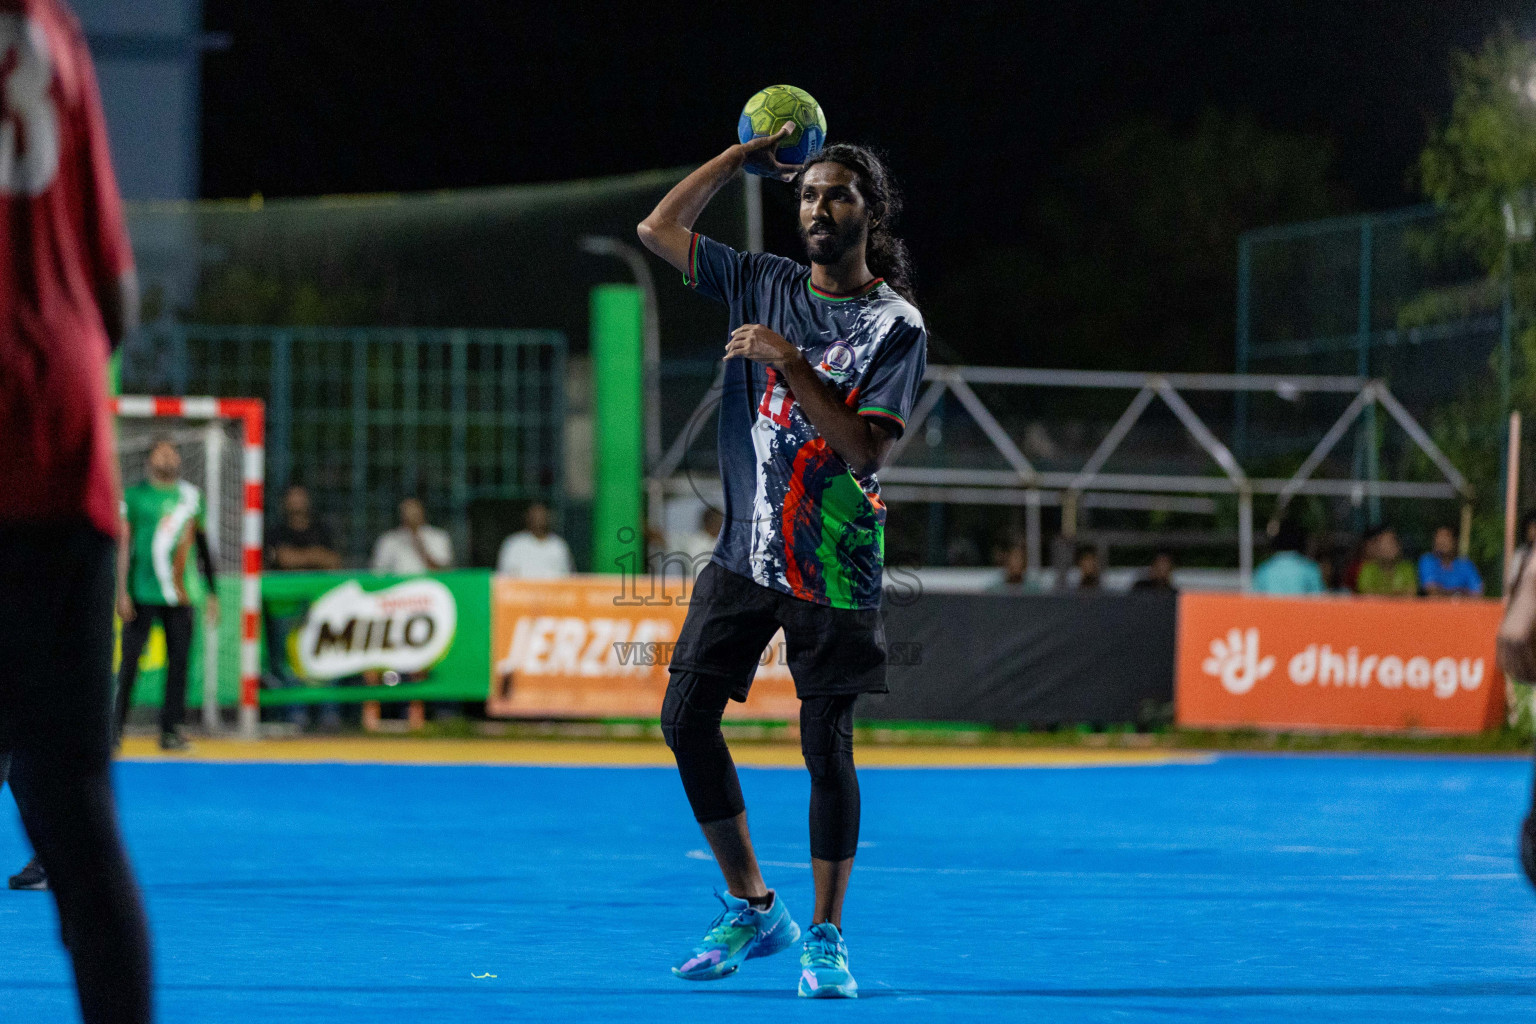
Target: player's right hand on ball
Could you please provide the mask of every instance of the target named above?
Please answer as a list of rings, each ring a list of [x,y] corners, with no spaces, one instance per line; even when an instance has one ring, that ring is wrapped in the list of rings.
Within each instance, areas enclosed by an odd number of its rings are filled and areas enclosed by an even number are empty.
[[[120,593],[117,597],[117,609],[119,617],[125,622],[132,621],[136,616],[136,610],[133,602],[129,596],[125,593]]]
[[[755,171],[761,175],[783,181],[790,181],[801,171],[801,165],[780,163],[775,152],[779,144],[794,130],[793,123],[785,123],[777,133],[756,138],[739,145],[745,156],[745,162]]]

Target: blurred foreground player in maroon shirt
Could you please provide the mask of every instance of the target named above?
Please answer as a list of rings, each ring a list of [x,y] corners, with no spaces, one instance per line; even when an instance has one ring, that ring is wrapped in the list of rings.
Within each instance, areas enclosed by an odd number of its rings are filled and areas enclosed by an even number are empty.
[[[107,404],[107,362],[110,350],[135,323],[137,287],[92,64],[80,27],[61,0],[0,0],[0,299],[0,751],[13,754],[11,780],[26,828],[53,888],[86,1023],[151,1021],[149,940],[139,893],[119,837],[110,773],[114,568],[119,502],[113,427]]]

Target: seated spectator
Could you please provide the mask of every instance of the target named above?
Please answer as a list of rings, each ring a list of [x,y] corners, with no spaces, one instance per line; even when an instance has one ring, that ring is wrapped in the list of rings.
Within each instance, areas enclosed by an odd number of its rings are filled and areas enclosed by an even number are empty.
[[[681,555],[687,557],[694,566],[700,568],[708,562],[714,551],[723,523],[723,514],[713,506],[703,509],[696,529],[668,539],[667,555]]]
[[[1349,552],[1341,563],[1342,570],[1337,579],[1335,589],[1344,593],[1355,593],[1358,589],[1358,579],[1361,568],[1369,558],[1374,546],[1375,539],[1379,533],[1379,528],[1373,528],[1365,533]]]
[[[983,564],[983,558],[981,548],[972,537],[962,534],[950,538],[946,546],[945,564],[949,566],[975,566]]]
[[[453,561],[452,542],[445,531],[427,524],[424,506],[418,498],[410,497],[401,501],[399,508],[400,526],[381,535],[374,546],[370,565],[373,572],[406,575],[414,575],[451,568]]]
[[[269,568],[279,570],[333,570],[341,567],[341,557],[335,546],[331,532],[325,525],[312,517],[310,495],[305,487],[295,484],[285,490],[283,502],[283,523],[268,535],[267,564]]]
[[[1325,592],[1336,594],[1352,593],[1344,578],[1350,566],[1353,556],[1351,550],[1343,547],[1320,553],[1317,559]]]
[[[1400,543],[1394,529],[1383,526],[1369,543],[1366,559],[1361,566],[1357,582],[1357,592],[1363,595],[1386,596],[1415,596],[1418,591],[1418,581],[1413,565],[1403,557]]]
[[[549,509],[543,503],[533,503],[527,510],[525,520],[526,529],[511,535],[505,539],[500,549],[497,562],[497,575],[528,579],[554,579],[569,576],[573,570],[571,555],[565,540],[551,531]]]
[[[1082,591],[1095,591],[1101,588],[1101,571],[1099,555],[1097,549],[1091,546],[1084,545],[1077,550],[1075,564],[1078,571],[1077,590]]]
[[[328,527],[313,517],[310,496],[305,486],[293,484],[283,494],[283,523],[268,535],[266,559],[268,568],[283,571],[340,569],[342,562]],[[263,685],[272,688],[292,688],[304,685],[291,670],[286,647],[287,637],[302,624],[303,615],[277,614],[264,601],[263,616],[268,647],[268,671],[263,674]],[[331,733],[341,731],[342,719],[340,706],[332,701],[316,706],[321,731]],[[286,719],[300,729],[309,729],[312,707],[303,703],[287,705]]]
[[[1287,520],[1280,524],[1272,545],[1274,553],[1254,571],[1252,583],[1252,592],[1280,596],[1291,596],[1325,593],[1323,577],[1319,565],[1303,553],[1306,541],[1305,533],[1297,522]]]
[[[1135,582],[1132,586],[1132,591],[1160,591],[1177,593],[1172,581],[1174,566],[1174,557],[1169,551],[1158,551],[1154,555],[1146,575]]]
[[[1421,591],[1427,596],[1481,596],[1484,588],[1481,576],[1470,559],[1456,554],[1456,533],[1450,526],[1442,525],[1436,529],[1431,551],[1421,556],[1418,565],[1418,581]]]
[[[1028,556],[1024,545],[1014,544],[1005,551],[1003,557],[1003,577],[990,587],[992,591],[1002,593],[1025,593],[1028,573]]]

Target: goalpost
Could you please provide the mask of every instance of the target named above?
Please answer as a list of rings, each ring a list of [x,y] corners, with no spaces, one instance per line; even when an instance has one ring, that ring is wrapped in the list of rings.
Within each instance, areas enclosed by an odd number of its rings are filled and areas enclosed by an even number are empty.
[[[175,445],[182,457],[182,478],[202,489],[206,508],[206,528],[216,576],[238,576],[240,581],[238,609],[221,608],[221,619],[238,614],[239,731],[242,736],[254,739],[258,730],[259,631],[261,604],[260,582],[263,550],[264,405],[260,399],[244,398],[117,396],[111,402],[117,419],[119,463],[125,488],[144,478],[147,452],[162,439]],[[220,673],[219,628],[204,624],[202,718],[210,734],[221,729],[218,696]]]

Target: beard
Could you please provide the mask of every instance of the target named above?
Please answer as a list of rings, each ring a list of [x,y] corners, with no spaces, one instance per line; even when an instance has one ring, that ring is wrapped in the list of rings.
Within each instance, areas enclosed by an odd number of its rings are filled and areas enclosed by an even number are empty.
[[[812,225],[812,229],[830,228],[830,233],[813,235],[802,225],[799,233],[810,261],[819,265],[830,265],[840,262],[860,241],[863,231],[863,223],[842,224],[819,222]]]

